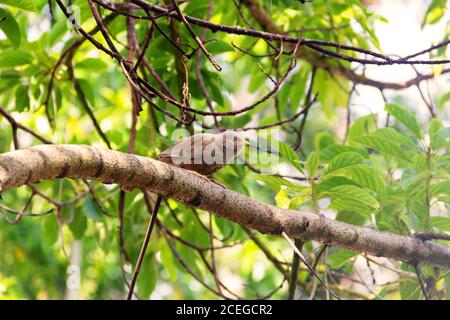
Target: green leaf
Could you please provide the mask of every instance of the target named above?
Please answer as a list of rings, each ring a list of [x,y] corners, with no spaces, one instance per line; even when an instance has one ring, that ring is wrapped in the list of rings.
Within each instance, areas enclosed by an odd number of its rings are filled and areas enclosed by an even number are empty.
[[[306,165],[306,169],[310,177],[314,177],[319,166],[320,159],[319,158],[319,154],[316,152],[314,151],[309,154],[305,167]]]
[[[17,88],[15,98],[15,107],[17,111],[21,112],[25,110],[29,110],[30,108],[30,101],[28,93],[28,89],[29,89],[28,85],[22,85]]]
[[[260,174],[256,175],[255,174],[255,179],[263,182],[267,184],[273,188],[273,189],[277,190],[282,186],[286,186],[291,189],[297,191],[303,191],[303,190],[308,187],[301,185],[297,184],[287,180],[281,177],[269,175]]]
[[[439,99],[437,103],[437,108],[439,109],[443,107],[449,100],[450,102],[450,92],[446,92],[448,93],[443,94]]]
[[[432,226],[442,230],[449,231],[450,233],[450,219],[449,217],[437,216],[432,216],[434,217],[430,217],[430,223]]]
[[[445,300],[450,300],[450,274],[447,274],[444,279],[446,290]]]
[[[364,157],[362,158],[367,158],[368,156],[367,151],[362,148],[351,146],[344,146],[336,144],[333,144],[328,146],[322,150],[320,152],[320,158],[323,163],[327,163],[329,162],[340,153],[349,152],[355,152],[360,154]]]
[[[324,149],[328,147],[334,145],[343,147],[339,144],[337,144],[337,141],[335,136],[330,134],[329,132],[318,132],[315,137],[314,140],[314,148],[322,153]]]
[[[409,233],[409,228],[406,223],[406,215],[402,211],[403,207],[401,202],[389,207],[385,207],[375,216],[377,228],[382,231],[387,231],[395,233]]]
[[[412,157],[413,167],[416,171],[416,172],[420,173],[424,171],[428,170],[428,163],[427,156],[424,154],[417,154]]]
[[[358,164],[362,164],[364,161],[363,157],[358,153],[354,152],[345,152],[339,154],[331,160],[327,167],[326,172],[328,174],[339,169]]]
[[[415,151],[419,150],[418,143],[418,141],[414,138],[406,135],[392,128],[381,128],[374,131],[372,135],[388,139],[396,143],[398,143],[410,149]]]
[[[319,69],[316,73],[313,89],[313,92],[331,92],[334,94],[319,94],[317,100],[321,103],[323,111],[328,118],[332,118],[335,107],[343,107],[347,105],[348,99],[349,81],[344,79],[340,76],[334,77],[329,77],[326,71]]]
[[[355,212],[360,213],[366,216],[373,212],[378,210],[379,206],[378,201],[365,190],[353,185],[341,185],[336,187],[335,187],[328,191],[319,194],[319,198],[323,198],[330,197],[332,201],[331,207],[337,210],[350,210]]]
[[[430,190],[431,195],[444,194],[446,194],[450,195],[450,181],[442,181],[444,182],[437,183],[433,185],[431,185]]]
[[[419,283],[415,280],[409,280],[403,279],[403,281],[400,281],[399,287],[402,300],[418,300],[422,298],[422,292]],[[415,272],[414,271],[414,269],[406,263],[402,263],[401,269],[405,271]]]
[[[223,41],[215,41],[207,44],[206,46],[208,50],[211,54],[217,54],[232,51],[234,51],[234,48],[230,45],[227,43]]]
[[[408,186],[406,190],[410,198],[414,194],[418,193],[420,194],[425,192],[425,188],[428,180],[429,180],[431,174],[431,170],[426,170],[418,174],[416,174]]]
[[[161,262],[164,268],[169,276],[170,281],[175,282],[177,278],[177,271],[176,264],[175,264],[172,252],[170,248],[167,244],[166,242],[162,242],[160,251]]]
[[[377,169],[373,167],[370,167],[364,164],[358,164],[360,165],[355,165],[339,169],[333,174],[343,174],[362,187],[367,188],[376,192],[380,192],[385,186],[385,183],[382,177],[382,173]]]
[[[59,235],[59,227],[55,213],[50,215],[44,218],[43,223],[43,232],[45,241],[50,245],[55,243],[58,239]]]
[[[339,221],[360,226],[363,226],[364,224],[367,220],[364,216],[357,213],[353,211],[339,211],[336,216],[336,220]]]
[[[327,264],[333,269],[338,269],[342,267],[348,260],[357,255],[358,255],[358,253],[347,249],[336,249],[329,253],[327,261]]]
[[[98,58],[85,58],[81,61],[76,63],[75,66],[76,69],[81,69],[89,71],[105,71],[108,67],[108,65],[100,59]]]
[[[94,220],[99,221],[103,220],[103,218],[99,210],[96,205],[90,197],[86,197],[83,203],[83,212],[86,217]]]
[[[430,123],[428,131],[430,136],[431,136],[437,133],[442,126],[442,122],[438,119],[434,118],[430,121]]]
[[[407,128],[413,132],[417,138],[422,138],[422,132],[420,127],[413,113],[412,113],[404,108],[397,105],[395,104],[389,103],[385,105],[385,110],[388,112],[400,122]]]
[[[275,197],[276,204],[278,207],[286,209],[289,208],[289,203],[290,205],[291,200],[288,196],[288,195],[285,189],[283,188],[282,187]]]
[[[21,49],[14,50],[12,49],[5,49],[7,50],[2,50],[2,54],[0,56],[0,68],[13,68],[15,67],[24,65],[29,64],[32,62],[32,57],[29,51],[28,51]]]
[[[68,24],[67,20],[63,19],[58,19],[52,26],[50,32],[49,30],[48,39],[48,43],[49,47],[53,47],[56,44],[67,34],[68,28]],[[100,61],[102,60],[98,59],[98,58],[94,60]]]
[[[431,145],[432,149],[436,151],[437,150],[442,149],[440,148],[450,147],[450,143],[449,140],[443,137],[442,130],[441,130],[438,132],[430,136]]]
[[[354,123],[353,123],[349,130],[348,137],[349,141],[351,141],[355,138],[360,136],[364,136],[370,134],[372,130],[376,127],[376,119],[375,115],[369,115],[358,118]]]
[[[422,291],[421,291],[419,283],[417,281],[409,280],[410,279],[406,280],[400,281],[399,287],[400,291],[400,295],[402,300],[418,300],[422,299]]]
[[[297,210],[301,208],[300,207],[311,199],[311,188],[306,188],[306,189],[297,194],[291,201],[289,205],[289,209],[293,210]]]
[[[445,0],[433,0],[429,6],[424,16],[421,26],[422,28],[427,24],[433,24],[438,22],[445,14],[447,7],[447,1]]]
[[[294,107],[293,112],[296,112],[297,107],[307,91],[306,85],[310,76],[311,70],[309,66],[306,65],[299,69],[299,70],[296,74],[292,76],[290,81],[291,81],[297,85],[293,86],[286,86],[287,97],[285,98],[289,99],[290,103],[284,102],[288,105],[289,104]]]
[[[302,171],[302,169],[300,165],[300,161],[297,155],[293,149],[283,142],[281,141],[277,141],[278,145],[278,149],[282,157],[297,169],[297,170]]]
[[[427,206],[424,197],[420,199],[414,198],[407,200],[407,212],[408,224],[410,228],[415,230],[419,232],[423,232],[429,229],[429,220],[428,218],[429,214]]]
[[[334,175],[330,175],[322,178],[316,188],[316,190],[318,193],[327,191],[332,189],[337,186],[344,185],[357,185],[357,184],[348,178],[346,177]]]
[[[0,28],[5,34],[13,46],[13,47],[17,49],[20,45],[21,41],[21,35],[19,26],[16,21],[12,14],[7,10],[2,8],[0,8]]]
[[[68,226],[74,236],[75,239],[82,239],[85,234],[85,232],[87,228],[87,220],[85,215],[78,209],[70,208],[70,210],[76,210],[72,221]]]
[[[250,81],[248,88],[247,88],[250,93],[254,93],[261,89],[262,88],[264,83],[267,79],[264,73],[260,72],[255,74],[253,72],[252,81]]]
[[[1,3],[18,8],[36,12],[37,10],[37,8],[33,0],[0,0],[0,4]]]
[[[90,104],[92,106],[90,107],[95,106],[95,93],[92,85],[87,80],[83,79],[77,79],[82,90],[84,96]]]
[[[252,120],[252,116],[248,114],[244,114],[244,115],[233,118],[232,122],[232,126],[237,128],[241,128],[243,127]]]
[[[408,168],[404,170],[400,179],[400,185],[403,190],[407,190],[407,189],[412,182],[413,182],[416,175],[416,171],[412,168]]]
[[[140,297],[148,299],[151,294],[154,290],[156,286],[159,274],[157,266],[157,262],[153,254],[146,256],[143,261],[140,272],[137,282],[137,292]]]
[[[387,138],[374,135],[366,136],[355,138],[355,141],[359,143],[367,146],[379,152],[387,154],[406,161],[411,162],[411,158],[409,154],[404,150],[400,146],[400,145]]]
[[[432,119],[429,128],[429,134],[430,138],[431,146],[433,150],[438,150],[441,148],[450,146],[449,137],[448,138],[447,128],[442,128],[442,124],[440,120],[436,119]]]

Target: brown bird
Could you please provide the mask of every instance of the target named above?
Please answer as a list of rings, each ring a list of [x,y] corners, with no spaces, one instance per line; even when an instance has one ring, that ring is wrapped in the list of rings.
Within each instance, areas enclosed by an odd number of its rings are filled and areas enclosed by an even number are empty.
[[[231,131],[225,131],[218,134],[201,133],[193,135],[183,139],[164,151],[159,155],[158,160],[176,166],[207,176],[211,175],[224,167],[234,160],[237,155],[241,152],[246,143],[245,139],[241,138],[238,133]]]

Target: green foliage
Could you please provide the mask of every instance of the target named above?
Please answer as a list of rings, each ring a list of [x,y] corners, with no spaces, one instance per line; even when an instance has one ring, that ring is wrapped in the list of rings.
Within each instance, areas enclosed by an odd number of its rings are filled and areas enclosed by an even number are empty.
[[[378,209],[378,203],[374,197],[368,192],[363,189],[353,185],[340,185],[327,190],[326,189],[321,192],[320,197],[330,197],[332,201],[332,208],[338,211],[345,210],[351,210],[364,215],[370,215],[370,213]]]
[[[422,133],[419,125],[416,120],[415,116],[410,112],[403,108],[395,104],[387,103],[385,109],[388,112],[400,122],[407,128],[412,131],[416,137],[420,139],[422,137]]]
[[[143,262],[141,269],[141,276],[138,280],[138,295],[143,298],[148,298],[155,288],[158,278],[158,265],[154,255],[151,255],[146,257]]]
[[[32,11],[37,11],[37,7],[36,6],[35,1],[31,0],[0,0],[0,3],[15,7],[21,9]],[[36,1],[41,3],[44,1]]]
[[[446,11],[447,7],[447,1],[445,0],[432,0],[425,14],[423,19],[422,26],[423,27],[427,24],[434,24],[438,22],[444,15]]]
[[[320,153],[312,152],[305,163],[306,170],[298,166],[299,173],[308,176],[313,172],[316,180],[308,180],[311,186],[299,190],[280,178],[264,178],[273,186],[283,186],[276,197],[278,206],[300,209],[316,210],[316,201],[323,199],[330,199],[328,208],[338,212],[337,218],[342,221],[359,225],[371,223],[373,215],[379,229],[402,234],[423,231],[449,231],[449,217],[432,215],[432,208],[441,205],[449,206],[450,194],[448,158],[438,151],[450,147],[448,136],[448,128],[444,128],[439,120],[434,119],[430,122],[429,131],[425,135],[430,137],[429,142],[424,141],[424,134],[412,113],[397,105],[388,104],[385,109],[409,131],[404,133],[393,128],[384,128],[367,130],[369,125],[373,127],[373,115],[357,119],[349,130],[350,144],[366,147],[366,153],[359,149],[332,143],[327,145]],[[401,296],[406,299],[415,299],[420,297],[421,292],[415,292],[418,284],[407,280],[400,285]],[[328,263],[337,268],[354,255],[342,250],[330,257]],[[287,161],[292,164],[303,163],[297,159],[294,151],[285,145],[282,153]],[[387,174],[392,168],[403,173],[396,178]]]
[[[293,166],[298,170],[302,170],[301,164],[298,157],[294,151],[285,143],[281,141],[278,141],[279,147],[279,152],[283,159],[290,163]],[[316,160],[312,160],[317,164],[318,164]]]
[[[1,8],[0,9],[0,28],[6,35],[10,41],[13,47],[16,49],[20,46],[21,38],[21,36],[19,26],[13,16],[8,10]]]
[[[330,253],[328,257],[328,264],[329,264],[331,268],[338,269],[344,266],[345,263],[350,259],[356,256],[357,254],[358,253],[349,250],[343,249],[337,249]]]

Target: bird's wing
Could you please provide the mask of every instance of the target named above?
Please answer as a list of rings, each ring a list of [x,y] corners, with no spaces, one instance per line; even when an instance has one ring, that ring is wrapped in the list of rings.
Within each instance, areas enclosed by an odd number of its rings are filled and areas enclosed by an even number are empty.
[[[186,160],[190,159],[191,160],[195,159],[196,155],[198,156],[201,151],[208,145],[214,142],[214,134],[205,134],[196,134],[185,138],[176,143],[164,151],[159,155],[158,159],[164,162],[173,162],[170,160],[178,160],[182,159]]]

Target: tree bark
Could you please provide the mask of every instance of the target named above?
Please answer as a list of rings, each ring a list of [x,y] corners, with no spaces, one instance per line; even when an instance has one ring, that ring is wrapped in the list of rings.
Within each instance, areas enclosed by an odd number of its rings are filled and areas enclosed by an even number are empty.
[[[450,248],[413,237],[399,235],[356,226],[330,219],[310,212],[287,210],[255,201],[241,194],[226,189],[192,172],[144,157],[83,145],[42,145],[34,147],[0,154],[0,191],[48,179],[77,178],[97,180],[107,184],[118,183],[125,191],[135,188],[146,189],[166,197],[171,197],[192,206],[197,207],[263,233],[280,236],[283,230],[292,237],[304,240],[314,240],[377,256],[392,258],[411,263],[424,263],[450,267]]]

